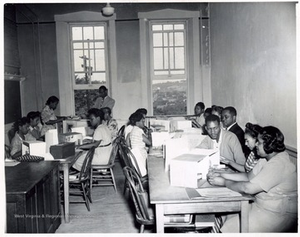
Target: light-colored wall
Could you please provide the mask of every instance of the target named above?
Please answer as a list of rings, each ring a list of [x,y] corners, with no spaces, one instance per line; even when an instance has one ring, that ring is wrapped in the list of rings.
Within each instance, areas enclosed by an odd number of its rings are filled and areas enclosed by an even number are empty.
[[[236,3],[210,4],[211,16],[211,72],[212,94],[212,103],[223,106],[234,106],[238,112],[238,123],[243,129],[247,122],[258,123],[263,126],[270,125],[278,127],[285,136],[285,144],[297,148],[296,95],[296,34],[295,3]]]

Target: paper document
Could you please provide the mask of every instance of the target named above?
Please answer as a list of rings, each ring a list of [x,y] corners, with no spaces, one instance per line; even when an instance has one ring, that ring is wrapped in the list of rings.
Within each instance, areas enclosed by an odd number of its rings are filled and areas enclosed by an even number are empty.
[[[225,187],[218,187],[216,188],[208,188],[196,189],[186,188],[186,191],[190,199],[200,199],[210,197],[237,197],[242,196],[240,193],[233,191]]]

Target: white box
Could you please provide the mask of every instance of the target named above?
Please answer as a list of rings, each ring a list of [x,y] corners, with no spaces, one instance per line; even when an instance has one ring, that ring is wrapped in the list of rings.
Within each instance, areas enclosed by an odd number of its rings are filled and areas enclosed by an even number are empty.
[[[188,154],[184,154],[179,156],[172,159],[170,165],[170,180],[171,186],[187,187],[194,188],[198,188],[198,180],[205,179],[208,172],[209,166],[209,156],[203,155]]]
[[[167,132],[153,132],[151,133],[152,141],[152,147],[161,147],[166,144],[165,143],[167,139],[170,139],[170,134]]]
[[[22,146],[22,155],[28,154],[37,156],[41,156],[44,157],[46,152],[46,142],[38,141],[23,141]]]
[[[189,128],[192,128],[192,121],[188,120],[172,120],[171,123],[170,127],[172,128],[170,129],[171,131],[182,130]]]

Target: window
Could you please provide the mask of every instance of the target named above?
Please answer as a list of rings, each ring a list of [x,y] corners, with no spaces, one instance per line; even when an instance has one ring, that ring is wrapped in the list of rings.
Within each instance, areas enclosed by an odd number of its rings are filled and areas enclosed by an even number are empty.
[[[60,101],[58,111],[61,115],[71,115],[85,113],[94,103],[95,97],[98,96],[98,89],[101,85],[105,85],[110,89],[109,94],[117,81],[115,21],[116,15],[108,17],[103,16],[97,12],[84,11],[59,15],[55,15],[57,44],[58,77],[59,89],[59,97]]]
[[[73,81],[75,108],[75,113],[80,114],[84,113],[90,109],[93,105],[95,100],[98,95],[98,89],[100,85],[106,84],[107,78],[107,72],[106,68],[107,62],[107,55],[106,51],[107,45],[106,28],[106,24],[83,24],[85,25],[78,24],[70,25],[71,29],[71,50],[73,62]]]
[[[141,70],[142,96],[141,101],[148,109],[150,115],[184,115],[193,113],[193,109],[196,102],[203,101],[202,81],[200,69],[200,34],[199,19],[200,15],[199,11],[190,11],[169,9],[138,13],[140,26]]]
[[[153,115],[181,115],[187,113],[187,88],[186,65],[186,22],[179,22],[161,21],[163,22],[152,21],[150,24],[151,37],[150,41],[151,43],[152,61],[151,59],[152,67],[152,87],[153,109]]]

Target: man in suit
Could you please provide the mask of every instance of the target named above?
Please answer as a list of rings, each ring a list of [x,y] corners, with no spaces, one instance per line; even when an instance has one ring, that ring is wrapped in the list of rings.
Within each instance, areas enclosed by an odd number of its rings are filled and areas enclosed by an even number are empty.
[[[115,100],[112,98],[108,96],[108,89],[104,86],[100,86],[99,89],[99,97],[97,98],[93,107],[96,108],[100,109],[106,107],[110,108],[112,112],[112,110],[115,104]]]
[[[220,156],[239,164],[244,165],[245,161],[245,157],[240,143],[236,135],[231,132],[221,129],[220,124],[220,118],[216,115],[208,115],[205,120],[205,124],[208,135],[205,137],[198,147],[208,149],[220,149]]]
[[[227,107],[226,106],[222,112],[222,119],[223,127],[228,131],[230,131],[234,133],[237,137],[242,147],[244,154],[248,153],[249,152],[249,148],[247,148],[245,144],[244,133],[243,129],[238,125],[236,121],[237,113],[236,109],[234,107],[230,106]]]

